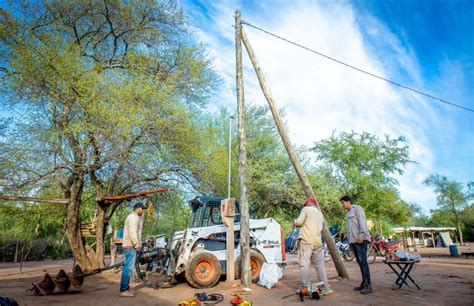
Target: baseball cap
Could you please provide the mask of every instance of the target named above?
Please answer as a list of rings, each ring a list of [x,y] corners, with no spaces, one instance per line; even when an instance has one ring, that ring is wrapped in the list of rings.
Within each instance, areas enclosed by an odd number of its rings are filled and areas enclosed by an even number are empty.
[[[134,207],[133,205],[134,210],[138,208],[146,209],[148,208],[147,205],[141,202],[138,202],[134,204]]]
[[[317,199],[315,198],[307,198],[304,204],[306,205],[308,203],[312,203],[316,204],[317,203]]]

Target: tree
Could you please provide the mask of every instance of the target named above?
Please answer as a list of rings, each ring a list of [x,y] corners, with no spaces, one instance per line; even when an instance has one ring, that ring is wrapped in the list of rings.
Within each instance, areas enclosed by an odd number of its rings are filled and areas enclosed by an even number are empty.
[[[408,203],[411,219],[409,224],[413,226],[418,226],[420,227],[427,226],[431,225],[431,221],[430,217],[424,214],[423,215],[423,211],[422,207],[415,203]]]
[[[76,258],[86,270],[103,266],[105,226],[118,204],[111,207],[101,199],[106,195],[116,195],[181,179],[191,184],[196,178],[197,161],[205,153],[199,150],[201,139],[195,123],[195,114],[205,102],[215,85],[215,77],[203,47],[192,40],[183,14],[173,1],[79,1],[40,1],[15,3],[10,11],[0,10],[0,47],[3,96],[6,102],[4,113],[12,117],[2,123],[0,167],[1,192],[21,191],[32,194],[52,186],[59,186],[63,197],[69,200],[66,209],[66,233],[71,248]],[[80,231],[81,208],[89,202],[95,203],[97,227],[95,250],[89,246]],[[91,200],[84,199],[84,192],[93,194]]]
[[[462,213],[462,217],[463,223],[465,227],[465,237],[466,241],[474,241],[474,203],[472,203],[465,207],[465,208]]]
[[[338,135],[333,134],[330,138],[316,143],[312,149],[317,155],[318,160],[322,161],[332,174],[334,178],[341,187],[342,192],[351,196],[355,203],[363,205],[369,218],[373,218],[380,232],[385,224],[401,224],[409,219],[409,209],[408,204],[403,202],[399,197],[396,187],[398,182],[391,174],[403,174],[404,168],[409,161],[409,153],[403,137],[391,139],[387,135],[382,140],[377,137],[366,132],[359,134],[354,132],[348,133],[344,132]]]
[[[473,198],[474,182],[470,182],[468,185],[468,190],[465,192],[461,183],[453,180],[450,180],[445,176],[437,174],[433,174],[424,180],[424,184],[432,188],[437,196],[437,205],[442,209],[447,211],[453,215],[457,226],[461,245],[464,244],[462,230],[461,228],[462,218],[461,212],[467,204],[469,200]]]
[[[248,105],[246,109],[247,128],[248,186],[249,200],[254,217],[266,217],[271,216],[283,224],[286,230],[292,230],[292,219],[297,216],[305,197],[291,164],[268,108],[263,106]],[[228,132],[229,118],[230,114],[226,109],[222,109],[214,116],[206,116],[201,120],[206,123],[200,127],[204,134],[209,135],[206,148],[208,153],[202,163],[205,167],[206,178],[200,182],[207,184],[200,189],[206,190],[206,185],[210,187],[206,192],[217,195],[223,195],[227,194]],[[342,218],[342,212],[338,200],[341,193],[338,183],[327,168],[312,165],[307,155],[307,148],[300,147],[297,152],[307,171],[308,177],[314,189],[315,193],[329,223],[334,224],[339,223]],[[237,191],[237,137],[234,136],[232,146],[232,195],[235,196]],[[237,130],[233,127],[234,135]]]

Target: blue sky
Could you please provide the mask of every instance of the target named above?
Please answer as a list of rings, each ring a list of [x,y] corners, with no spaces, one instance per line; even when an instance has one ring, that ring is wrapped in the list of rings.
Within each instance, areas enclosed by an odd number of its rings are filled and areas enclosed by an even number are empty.
[[[363,69],[468,108],[474,108],[474,2],[470,1],[410,0],[389,1],[377,0],[359,1],[180,1],[194,27],[196,37],[208,45],[216,69],[223,81],[223,85],[210,109],[222,104],[235,111],[235,65],[233,15],[236,8],[242,12],[242,19],[272,32]],[[333,131],[367,131],[381,136],[388,133],[392,138],[403,136],[407,139],[411,156],[417,163],[408,166],[404,175],[399,177],[401,195],[404,200],[420,204],[426,212],[436,207],[435,195],[421,182],[430,174],[439,173],[464,183],[474,180],[474,113],[452,107],[361,74],[278,40],[251,28],[245,27],[277,104],[286,110],[290,137],[298,145],[310,145],[331,135]],[[245,98],[247,103],[266,104],[251,66],[244,51]]]

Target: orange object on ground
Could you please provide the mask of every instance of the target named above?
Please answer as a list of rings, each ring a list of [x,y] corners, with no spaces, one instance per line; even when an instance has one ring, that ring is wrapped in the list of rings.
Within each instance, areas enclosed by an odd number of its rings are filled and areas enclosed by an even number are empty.
[[[186,300],[179,303],[178,306],[201,306],[201,301],[199,299],[195,298],[191,298],[191,299]]]
[[[235,295],[230,301],[231,304],[237,306],[252,306],[252,303],[250,301],[242,299],[239,295]]]

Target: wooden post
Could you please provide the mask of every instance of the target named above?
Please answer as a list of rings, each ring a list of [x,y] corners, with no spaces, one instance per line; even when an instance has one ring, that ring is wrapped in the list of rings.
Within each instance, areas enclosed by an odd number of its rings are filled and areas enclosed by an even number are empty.
[[[417,251],[415,239],[415,235],[413,231],[411,232],[412,236],[413,246],[413,250],[416,252]]]
[[[221,201],[221,215],[223,222],[227,227],[226,236],[226,248],[227,252],[226,265],[226,281],[232,283],[235,279],[235,254],[234,231],[235,203],[235,198],[229,198]]]
[[[246,163],[246,145],[245,122],[244,91],[242,65],[242,36],[241,15],[238,9],[235,13],[235,32],[236,54],[236,81],[238,112],[239,160],[238,166],[239,182],[239,188],[240,210],[241,214],[240,223],[240,236],[241,258],[241,282],[243,286],[248,287],[251,282],[250,251],[250,246],[249,242],[250,238],[249,219],[249,207],[247,195],[247,186],[246,182],[247,178]]]
[[[435,240],[433,231],[430,231],[432,239],[433,244],[433,248],[436,248],[436,241]]]
[[[259,81],[260,86],[270,107],[274,120],[287,152],[294,167],[307,197],[315,197],[311,186],[309,180],[306,175],[292,146],[291,142],[285,129],[284,124],[280,116],[276,105],[265,80],[261,67],[260,67],[246,34],[242,27],[241,32],[242,41],[248,53]],[[341,258],[338,253],[335,243],[328,229],[326,221],[324,221],[325,226],[322,233],[325,240],[339,276],[345,278],[349,278],[348,272],[347,272]],[[318,204],[318,207],[322,213],[322,211]]]
[[[115,243],[114,244],[115,229],[113,235],[113,236],[110,241],[110,265],[114,265],[116,260],[116,251],[117,247]]]

